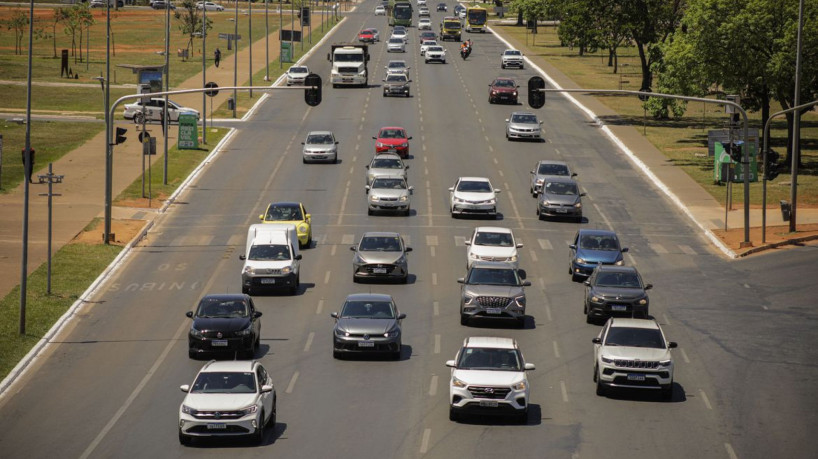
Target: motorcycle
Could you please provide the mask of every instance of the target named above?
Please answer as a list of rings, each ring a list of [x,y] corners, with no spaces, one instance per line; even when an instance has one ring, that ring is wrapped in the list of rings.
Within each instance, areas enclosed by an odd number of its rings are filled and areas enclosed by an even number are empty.
[[[460,54],[463,60],[467,60],[465,59],[470,55],[471,51],[471,47],[469,46],[465,46],[467,47],[461,47]]]

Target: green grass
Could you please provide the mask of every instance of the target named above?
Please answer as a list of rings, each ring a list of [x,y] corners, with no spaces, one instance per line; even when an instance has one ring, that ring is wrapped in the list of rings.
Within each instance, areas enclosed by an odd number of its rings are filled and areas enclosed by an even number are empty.
[[[26,334],[19,335],[20,313],[20,286],[15,287],[0,303],[0,379],[4,378],[18,362],[41,338],[79,297],[118,254],[122,250],[122,246],[108,245],[69,244],[60,249],[52,258],[52,295],[47,295],[47,267],[45,263],[28,277],[26,301]]]
[[[657,120],[649,116],[645,119],[642,104],[636,97],[597,96],[598,100],[620,115],[618,123],[629,123],[646,134],[646,138],[666,155],[671,162],[680,167],[721,203],[725,203],[726,187],[712,183],[713,158],[707,156],[707,132],[712,129],[723,129],[727,118],[721,106],[692,103],[681,119]],[[617,74],[607,65],[607,52],[589,53],[581,57],[573,50],[561,46],[554,27],[540,26],[537,36],[529,34],[524,27],[494,25],[499,33],[510,36],[522,43],[528,43],[528,54],[542,57],[574,81],[579,87],[599,89],[625,89],[638,90],[641,84],[640,64],[636,47],[623,47],[619,49],[619,70]],[[803,116],[801,125],[802,141],[802,161],[805,167],[799,169],[798,200],[800,206],[818,206],[818,114],[814,111]],[[774,181],[768,183],[768,206],[778,206],[778,200],[789,200],[791,175],[783,173]],[[784,118],[777,118],[772,124],[770,134],[770,146],[781,154],[783,160],[786,154],[786,123]],[[751,184],[750,203],[754,206],[761,206],[761,182]],[[743,192],[739,183],[733,190],[733,205],[743,205]],[[761,131],[760,112],[748,113],[751,128],[757,128]],[[771,108],[771,113],[782,109],[775,102]]]

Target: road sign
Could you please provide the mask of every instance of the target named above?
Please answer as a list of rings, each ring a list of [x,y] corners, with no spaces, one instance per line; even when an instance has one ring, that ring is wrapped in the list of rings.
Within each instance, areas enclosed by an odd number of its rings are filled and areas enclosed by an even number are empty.
[[[281,48],[281,52],[280,54],[281,58],[281,62],[285,62],[289,63],[292,62],[292,50],[291,43],[284,41],[280,41]]]
[[[203,86],[206,88],[214,88],[212,89],[204,92],[206,96],[212,97],[216,96],[218,93],[218,85],[214,82],[208,82]]]
[[[198,118],[195,114],[187,113],[181,113],[179,116],[178,140],[177,145],[179,149],[198,149]]]

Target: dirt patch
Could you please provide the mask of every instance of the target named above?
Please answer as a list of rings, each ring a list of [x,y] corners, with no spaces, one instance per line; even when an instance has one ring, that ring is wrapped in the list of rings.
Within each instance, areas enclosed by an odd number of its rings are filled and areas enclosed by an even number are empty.
[[[111,232],[115,238],[112,244],[124,246],[136,237],[148,222],[145,220],[136,220],[129,219],[125,220],[111,220]],[[90,230],[86,230],[78,234],[70,243],[102,244],[104,228],[103,230],[103,220],[99,219],[95,225]]]
[[[165,194],[157,194],[157,196],[151,199],[141,198],[126,200],[117,200],[115,205],[120,207],[141,208],[145,208],[158,209],[162,207],[167,197]]]
[[[799,242],[813,241],[818,240],[818,223],[811,224],[798,224],[796,232],[789,232],[789,226],[767,226],[765,242],[766,243],[762,244],[762,227],[751,227],[749,239],[753,246],[743,248],[739,247],[744,239],[744,228],[731,229],[726,232],[722,230],[713,230],[713,233],[723,241],[728,247],[741,256],[763,253],[766,249],[770,249],[774,248],[781,249],[795,246]],[[788,240],[793,242],[787,245]]]

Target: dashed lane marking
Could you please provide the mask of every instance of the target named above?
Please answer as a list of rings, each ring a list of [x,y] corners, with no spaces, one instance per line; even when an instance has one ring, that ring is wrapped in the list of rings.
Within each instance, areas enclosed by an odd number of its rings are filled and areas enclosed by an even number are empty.
[[[437,277],[437,273],[432,273],[432,284],[436,286],[438,283]]]
[[[534,250],[530,250],[530,256],[532,260],[532,262],[536,263],[538,260],[538,258],[535,251]]]
[[[648,243],[649,246],[655,253],[660,254],[667,254],[668,250],[666,249],[661,245],[657,243]]]
[[[709,399],[704,391],[700,389],[700,391],[699,389],[700,395],[708,410],[712,410],[712,406],[709,400]]]
[[[347,245],[348,244],[353,244],[354,242],[354,234],[344,234],[342,237],[341,244]]]
[[[564,381],[560,381],[561,392],[563,401],[567,403],[568,401],[569,403],[568,395],[565,383]]]
[[[299,371],[296,371],[293,375],[285,391],[285,393],[289,393],[288,394],[292,393],[296,382],[299,376]]]
[[[309,352],[310,349],[314,338],[315,334],[314,332],[310,332],[307,339],[304,349],[304,352]]]
[[[439,302],[435,301],[434,303],[433,301],[433,315],[435,316],[439,316]]]
[[[697,255],[697,253],[694,249],[687,245],[678,245],[678,246],[682,251],[683,252],[688,255]]]
[[[316,315],[320,315],[322,311],[324,303],[324,302],[323,298],[322,300],[319,300],[316,310]]]
[[[425,454],[428,450],[429,443],[431,434],[431,429],[426,428],[428,429],[425,429],[423,434],[421,443],[420,452],[421,454]]]
[[[542,250],[553,250],[553,247],[550,241],[546,239],[538,239],[538,243]]]
[[[724,445],[728,455],[730,459],[738,459],[738,457],[732,447],[730,443],[725,443]]]
[[[324,277],[324,284],[328,284],[331,275],[331,271],[327,270]]]
[[[690,360],[687,355],[684,349],[683,348],[679,348],[680,352],[684,361],[689,364],[690,362]]]
[[[436,396],[437,392],[438,380],[438,376],[436,375],[432,375],[429,388],[429,395],[433,397]]]
[[[435,355],[440,353],[441,339],[441,335],[439,334],[435,334],[434,343],[434,351]]]
[[[554,353],[556,358],[560,358],[560,354],[557,341],[553,341],[553,345]]]

